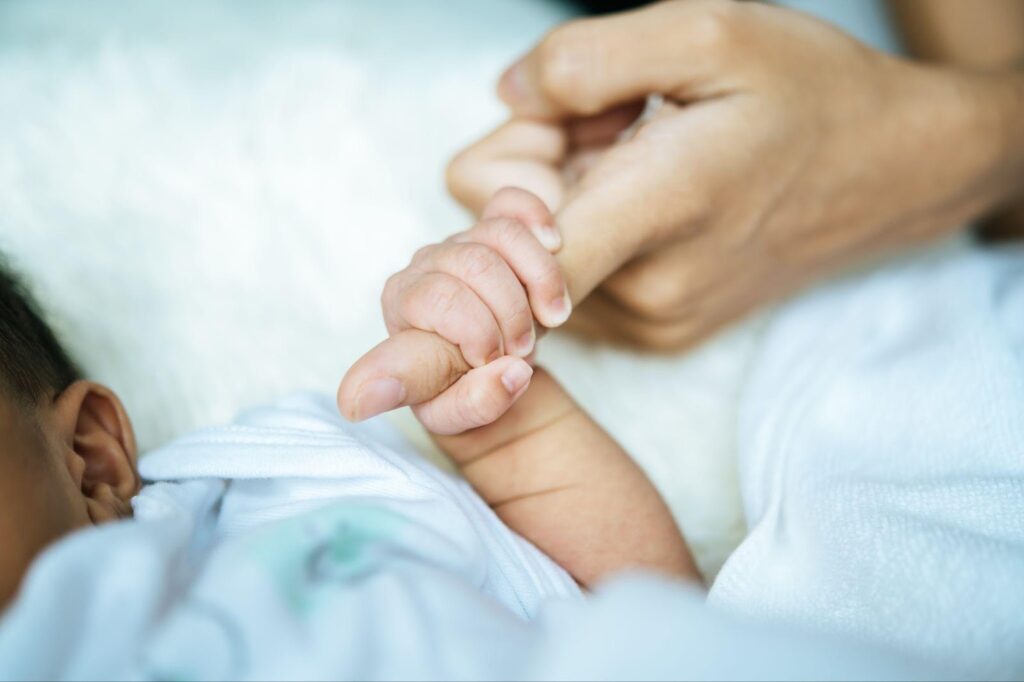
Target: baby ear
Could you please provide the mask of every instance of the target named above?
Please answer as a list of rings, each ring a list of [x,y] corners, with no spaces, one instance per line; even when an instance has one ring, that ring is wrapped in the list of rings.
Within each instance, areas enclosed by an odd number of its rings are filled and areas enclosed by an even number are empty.
[[[76,381],[57,397],[54,405],[59,431],[66,449],[66,462],[72,478],[83,494],[92,522],[97,523],[128,517],[131,513],[130,499],[138,492],[141,482],[136,468],[137,452],[133,429],[122,403],[113,391],[97,383],[86,381]]]

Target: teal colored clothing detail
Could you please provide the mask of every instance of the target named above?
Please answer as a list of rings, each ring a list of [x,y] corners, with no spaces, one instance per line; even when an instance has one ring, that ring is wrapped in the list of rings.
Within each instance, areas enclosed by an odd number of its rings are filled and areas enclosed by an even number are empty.
[[[406,517],[385,509],[361,504],[341,503],[260,529],[247,539],[242,550],[244,554],[266,569],[278,591],[297,614],[307,615],[317,602],[316,595],[320,588],[336,586],[340,583],[357,581],[377,569],[385,558],[401,552],[396,539],[410,523]]]

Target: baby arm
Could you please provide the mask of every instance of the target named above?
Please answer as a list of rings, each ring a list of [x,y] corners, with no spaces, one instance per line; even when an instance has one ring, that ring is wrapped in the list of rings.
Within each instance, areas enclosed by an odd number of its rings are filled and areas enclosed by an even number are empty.
[[[645,569],[676,577],[701,580],[687,547],[668,509],[650,481],[618,444],[580,408],[547,371],[537,368],[528,389],[497,422],[458,435],[434,438],[471,484],[506,524],[537,545],[586,587],[605,577],[626,569]]]
[[[563,323],[570,312],[567,283],[553,253],[560,246],[550,213],[538,198],[522,190],[508,188],[494,196],[476,227],[416,253],[409,267],[390,278],[381,301],[390,337],[359,359],[342,380],[338,396],[339,410],[350,419],[361,419],[407,404],[472,484],[508,525],[539,546],[586,586],[623,568],[645,568],[680,577],[698,578],[684,542],[666,506],[646,476],[602,429],[591,420],[549,375],[529,364],[537,337],[536,322],[550,328]]]

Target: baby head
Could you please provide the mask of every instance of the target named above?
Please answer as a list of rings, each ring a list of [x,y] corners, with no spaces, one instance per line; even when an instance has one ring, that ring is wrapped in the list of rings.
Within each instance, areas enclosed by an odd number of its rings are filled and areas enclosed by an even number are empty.
[[[98,384],[84,380],[22,287],[0,262],[0,544],[0,610],[12,598],[33,558],[50,543],[77,528],[130,516],[130,501],[141,485],[136,468],[136,447],[132,427],[121,403],[113,392]]]

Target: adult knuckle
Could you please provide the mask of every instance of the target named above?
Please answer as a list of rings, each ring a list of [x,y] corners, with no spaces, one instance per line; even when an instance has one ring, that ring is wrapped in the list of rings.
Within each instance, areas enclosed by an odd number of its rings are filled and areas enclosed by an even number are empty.
[[[733,0],[708,0],[704,5],[701,11],[693,18],[692,33],[695,39],[704,49],[717,50],[729,48],[736,42],[737,34],[742,18],[742,8]]]
[[[633,311],[635,315],[647,319],[665,319],[677,310],[684,296],[679,282],[666,276],[655,268],[648,267],[639,269],[616,281],[612,293],[624,306]]]
[[[539,46],[538,84],[543,95],[563,108],[585,114],[595,112],[596,106],[588,94],[584,84],[586,73],[592,60],[597,41],[590,40],[591,31],[586,20],[575,20],[557,27],[547,34]]]

